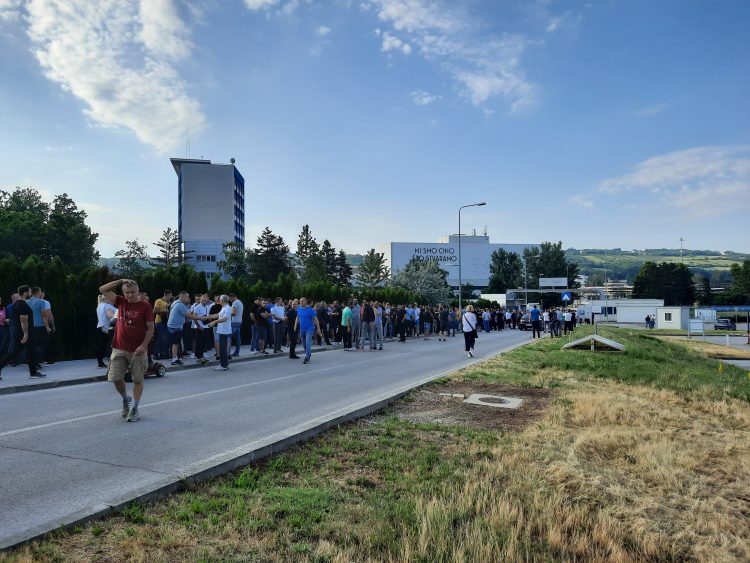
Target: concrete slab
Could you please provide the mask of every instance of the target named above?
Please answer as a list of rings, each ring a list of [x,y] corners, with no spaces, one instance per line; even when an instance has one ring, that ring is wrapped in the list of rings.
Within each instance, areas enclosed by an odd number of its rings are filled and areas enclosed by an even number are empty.
[[[462,402],[464,403],[489,407],[509,409],[518,409],[522,404],[524,399],[509,397],[499,396],[484,394],[472,394]]]

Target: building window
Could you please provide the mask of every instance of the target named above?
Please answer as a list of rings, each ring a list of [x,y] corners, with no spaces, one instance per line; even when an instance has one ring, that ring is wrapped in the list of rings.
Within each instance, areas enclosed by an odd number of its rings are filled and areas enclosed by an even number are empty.
[[[672,313],[666,312],[664,314],[664,320],[667,322],[671,322],[672,320]]]

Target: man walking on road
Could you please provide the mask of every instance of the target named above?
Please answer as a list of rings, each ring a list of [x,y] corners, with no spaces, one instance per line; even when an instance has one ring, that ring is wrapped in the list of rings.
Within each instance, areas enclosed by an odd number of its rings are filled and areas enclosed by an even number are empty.
[[[305,364],[309,363],[311,355],[312,340],[314,327],[318,335],[322,337],[322,333],[315,309],[308,306],[307,298],[303,297],[300,300],[300,305],[297,311],[297,318],[295,322],[295,332],[299,331],[303,343],[305,348],[305,358],[303,362]]]
[[[288,311],[286,312],[287,324],[289,328],[289,359],[300,359],[296,354],[296,347],[298,335],[296,328],[297,310],[299,306],[299,301],[294,298]]]
[[[31,297],[31,291],[28,285],[18,287],[18,298],[13,304],[11,323],[14,328],[12,332],[15,341],[11,343],[9,351],[0,361],[0,370],[20,356],[25,349],[30,378],[42,378],[47,376],[38,370],[36,355],[36,341],[34,337],[33,313],[26,301]]]
[[[122,279],[102,285],[99,290],[105,301],[115,306],[118,311],[109,369],[108,380],[112,382],[122,398],[122,416],[128,422],[136,422],[139,417],[138,407],[143,391],[144,373],[147,368],[148,347],[154,333],[154,321],[153,308],[148,302],[140,300],[137,281]],[[132,400],[128,395],[124,377],[129,368],[133,384]],[[118,287],[122,287],[123,296],[118,295],[113,291]]]
[[[541,338],[541,313],[535,304],[533,308],[530,312],[530,318],[532,326],[532,338]]]

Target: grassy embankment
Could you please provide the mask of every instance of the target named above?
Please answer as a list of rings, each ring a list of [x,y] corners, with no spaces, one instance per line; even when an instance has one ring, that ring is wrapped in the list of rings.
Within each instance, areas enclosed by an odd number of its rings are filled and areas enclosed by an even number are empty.
[[[750,382],[746,372],[729,365],[720,376],[717,362],[685,342],[672,343],[637,331],[603,329],[628,347],[624,354],[560,351],[561,341],[546,340],[454,374],[435,387],[439,389],[498,386],[549,394],[533,413],[473,407],[474,422],[465,426],[415,422],[414,412],[431,390],[417,391],[385,413],[346,426],[262,463],[147,506],[133,506],[124,513],[25,547],[10,556],[14,560],[170,560],[351,561],[664,560],[725,561],[750,559]],[[452,408],[469,408],[458,401]]]

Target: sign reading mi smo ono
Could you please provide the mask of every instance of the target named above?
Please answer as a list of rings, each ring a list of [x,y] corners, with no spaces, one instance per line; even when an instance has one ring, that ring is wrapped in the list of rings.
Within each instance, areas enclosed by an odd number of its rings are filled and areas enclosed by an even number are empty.
[[[447,262],[454,263],[459,260],[453,247],[432,246],[424,246],[420,247],[415,247],[411,258],[421,261],[426,261]]]

